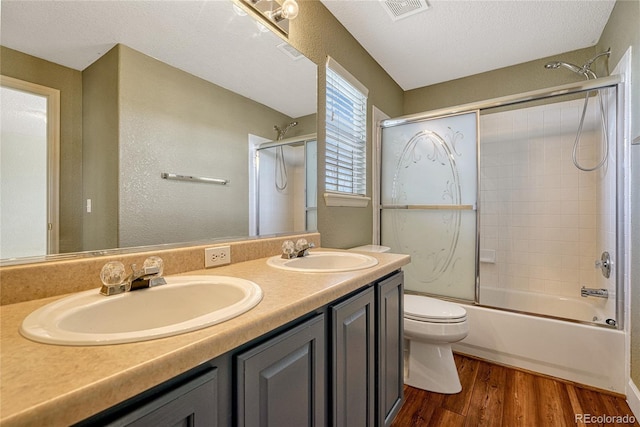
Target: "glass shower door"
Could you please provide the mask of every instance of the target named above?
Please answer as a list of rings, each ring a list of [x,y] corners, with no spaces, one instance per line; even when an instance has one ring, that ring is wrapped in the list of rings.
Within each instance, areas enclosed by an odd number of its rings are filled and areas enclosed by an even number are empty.
[[[477,270],[477,146],[478,112],[472,112],[390,127],[382,129],[381,156],[381,244],[392,248],[392,252],[410,254],[413,261],[405,268],[406,290],[426,294],[475,301]]]
[[[305,149],[306,190],[306,231],[313,231],[317,230],[317,158],[317,142],[315,139],[306,142]]]
[[[617,311],[622,295],[617,293],[618,245],[618,204],[617,111],[617,91],[614,86],[574,95],[556,96],[548,102],[522,102],[517,107],[506,110],[482,110],[480,117],[481,150],[480,161],[480,225],[479,303],[485,306],[615,327],[621,320]],[[606,276],[599,266],[608,253],[612,273]]]
[[[257,178],[256,182],[257,192],[256,196],[257,234],[262,235],[309,231],[313,231],[317,229],[316,177],[317,173],[317,143],[314,135],[314,139],[304,139],[281,143],[269,143],[257,149],[258,168],[256,174]]]

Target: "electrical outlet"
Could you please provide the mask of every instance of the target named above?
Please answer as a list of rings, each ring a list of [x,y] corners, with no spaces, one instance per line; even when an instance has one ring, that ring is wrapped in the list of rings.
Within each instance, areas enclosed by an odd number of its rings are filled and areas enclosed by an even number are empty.
[[[230,251],[230,246],[216,246],[218,247],[205,248],[205,268],[207,268],[229,264],[230,264],[231,260]]]

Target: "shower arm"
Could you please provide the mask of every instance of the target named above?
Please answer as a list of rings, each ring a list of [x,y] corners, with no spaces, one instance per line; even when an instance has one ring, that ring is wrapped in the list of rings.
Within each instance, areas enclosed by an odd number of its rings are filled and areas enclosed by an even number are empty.
[[[598,78],[595,74],[591,69],[591,65],[599,58],[606,55],[608,57],[609,57],[611,52],[611,48],[609,48],[604,52],[602,52],[585,62],[585,63],[582,67],[583,70],[590,72],[593,78]]]

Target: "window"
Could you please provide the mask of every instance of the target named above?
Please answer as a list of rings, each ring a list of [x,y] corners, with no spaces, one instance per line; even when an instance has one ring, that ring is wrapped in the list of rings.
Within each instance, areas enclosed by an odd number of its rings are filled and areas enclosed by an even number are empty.
[[[325,187],[327,191],[363,196],[366,194],[366,137],[367,115],[367,98],[368,90],[349,73],[332,59],[328,57],[326,73],[326,149],[325,172]]]

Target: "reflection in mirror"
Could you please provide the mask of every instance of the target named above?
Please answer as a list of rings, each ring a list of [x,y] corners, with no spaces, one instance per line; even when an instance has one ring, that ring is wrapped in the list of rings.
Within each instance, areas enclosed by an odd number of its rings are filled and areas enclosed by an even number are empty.
[[[120,1],[116,2],[64,1],[2,2],[1,48],[1,74],[61,90],[59,252],[76,252],[246,236],[251,234],[250,191],[251,139],[277,140],[275,129],[296,120],[299,124],[286,136],[290,138],[316,131],[316,65],[241,11],[232,1]],[[163,172],[229,180],[227,185],[161,179]],[[14,257],[3,249],[0,258]],[[304,231],[294,226],[286,231]]]
[[[250,234],[260,235],[283,233],[292,230],[317,230],[317,208],[316,204],[317,168],[317,141],[316,134],[312,134],[260,144],[256,149],[255,175],[256,179],[255,188],[250,192],[255,193],[255,224]]]
[[[0,132],[0,174],[1,178],[0,193],[0,254],[15,257],[23,257],[58,252],[58,223],[57,214],[59,197],[57,187],[59,171],[58,166],[59,141],[56,136],[59,123],[59,92],[39,85],[31,84],[0,75]]]

